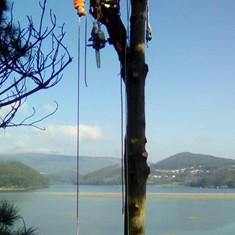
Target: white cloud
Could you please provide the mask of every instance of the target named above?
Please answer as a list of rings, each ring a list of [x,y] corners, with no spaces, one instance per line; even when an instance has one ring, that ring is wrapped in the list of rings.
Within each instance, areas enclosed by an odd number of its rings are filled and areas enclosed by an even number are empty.
[[[6,129],[4,133],[3,130],[0,134],[0,139],[1,145],[0,152],[39,152],[48,153],[55,152],[63,154],[76,154],[77,134],[77,125],[51,125],[46,127],[45,131],[40,130],[30,127],[25,127]],[[100,145],[99,142],[102,139],[101,128],[97,126],[80,125],[79,134],[80,134],[79,141],[82,142],[82,145],[89,146],[92,144],[94,147],[96,144]]]
[[[50,141],[51,140],[55,141],[58,140],[66,138],[72,138],[73,140],[76,139],[76,126],[68,125],[50,125],[52,126],[47,126],[45,131],[36,130],[38,131],[36,132],[42,137]]]
[[[6,129],[3,134],[1,131],[0,136],[1,148],[0,152],[4,153],[5,152],[9,153],[18,152],[26,152],[32,149],[33,144],[33,140],[30,135],[27,135],[28,132],[25,133],[22,131],[21,135],[18,128],[14,129],[16,130],[10,129]]]
[[[42,137],[51,140],[56,140],[68,138],[72,140],[77,140],[77,126],[75,125],[53,125],[46,127],[46,131],[41,131],[37,130],[37,133]],[[79,128],[79,137],[80,141],[94,141],[98,140],[101,136],[101,131],[100,127],[96,126],[80,125]]]
[[[84,125],[80,125],[79,128],[79,132],[80,140],[83,141],[93,141],[98,140],[101,136],[101,131],[100,127],[96,126],[90,126]]]

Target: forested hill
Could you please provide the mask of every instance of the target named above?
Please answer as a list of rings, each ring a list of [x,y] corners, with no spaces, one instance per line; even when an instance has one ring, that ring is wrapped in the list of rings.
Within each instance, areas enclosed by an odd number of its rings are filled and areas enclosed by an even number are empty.
[[[196,154],[188,152],[182,152],[174,155],[154,164],[150,164],[151,173],[148,179],[148,184],[157,184],[161,185],[166,184],[175,184],[191,186],[206,187],[224,187],[235,188],[235,160],[222,158],[201,154]],[[0,189],[2,186],[3,182],[11,182],[8,186],[15,186],[14,182],[17,182],[21,188],[30,188],[41,187],[41,184],[29,183],[28,181],[33,178],[29,173],[24,178],[14,165],[21,166],[24,164],[17,162],[11,162],[13,170],[9,170],[10,166],[1,166],[5,161],[18,159],[25,164],[39,171],[47,174],[53,182],[66,183],[72,183],[76,182],[76,156],[47,155],[37,154],[11,155],[0,155]],[[79,184],[121,184],[122,180],[120,159],[107,157],[81,157],[79,162],[80,168],[79,175],[80,173]],[[42,177],[37,171],[35,179]],[[29,172],[29,167],[25,166],[26,172]]]
[[[31,189],[48,187],[49,185],[49,180],[46,176],[41,174],[35,170],[28,166],[19,162],[13,161],[0,161],[0,190],[27,190]]]
[[[15,161],[19,161],[35,169],[48,175],[52,183],[72,183],[76,177],[76,171],[77,157],[75,156],[62,155],[50,154],[30,153],[6,154],[0,154],[0,161],[2,160],[9,161],[7,160]],[[107,167],[119,164],[120,166],[121,161],[119,158],[105,157],[80,156],[79,156],[79,174],[82,175],[88,174]]]
[[[216,157],[208,155],[199,154],[195,154],[187,152],[183,152],[172,156],[168,158],[156,163],[151,166],[151,174],[149,178],[150,183],[155,184],[170,184],[175,183],[183,185],[193,186],[200,187],[216,187],[231,188],[235,188],[235,160]]]
[[[210,170],[214,170],[225,167],[231,165],[235,165],[235,160],[216,157],[210,155],[198,154],[187,152],[182,152],[184,153],[179,153],[165,159],[154,164],[153,164],[151,168],[160,169],[169,169],[167,170],[174,169],[181,169],[185,168],[202,166],[207,169]]]

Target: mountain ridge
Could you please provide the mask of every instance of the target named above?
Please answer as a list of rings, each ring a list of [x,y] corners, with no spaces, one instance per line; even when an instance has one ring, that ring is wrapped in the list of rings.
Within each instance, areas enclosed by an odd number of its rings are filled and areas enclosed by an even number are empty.
[[[199,154],[188,152],[182,152],[171,156],[158,162],[149,164],[150,165],[151,173],[148,179],[148,183],[153,184],[177,184],[190,186],[211,187],[235,187],[235,160],[226,158],[216,157],[211,155]],[[30,153],[14,155],[10,154],[2,156],[0,153],[0,160],[16,160],[20,161],[48,175],[54,182],[69,183],[75,183],[77,174],[76,169],[76,157],[72,156],[51,154],[28,154]],[[121,184],[121,159],[109,157],[95,157],[81,156],[79,160],[79,183],[84,184]]]
[[[66,170],[67,168],[71,170],[72,169],[76,170],[77,162],[77,157],[73,155],[48,154],[42,153],[28,153],[8,154],[4,154],[0,153],[0,160],[16,160],[26,164],[36,169],[49,174],[58,171],[58,169]],[[80,174],[84,174],[109,166],[116,164],[121,163],[121,159],[110,157],[103,157],[83,156],[79,156],[80,165],[84,165],[80,169]]]
[[[184,153],[179,153],[172,156],[156,163],[151,166],[151,174],[149,178],[149,182],[153,184],[176,184],[188,186],[201,187],[212,187],[231,188],[235,188],[235,160],[227,158],[215,157],[215,156],[200,154],[196,154],[188,152],[182,152]]]
[[[179,169],[185,167],[190,167],[202,165],[206,166],[210,169],[217,168],[231,164],[235,164],[235,160],[228,158],[217,157],[210,155],[203,154],[197,153],[185,152],[181,152],[183,153],[178,153],[160,161],[155,163],[150,167],[160,169],[160,168],[165,169]]]

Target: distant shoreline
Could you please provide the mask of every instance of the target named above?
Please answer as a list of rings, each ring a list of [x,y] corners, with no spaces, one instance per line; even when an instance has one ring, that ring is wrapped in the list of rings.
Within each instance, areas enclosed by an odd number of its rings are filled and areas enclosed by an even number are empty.
[[[0,187],[0,192],[15,192],[28,191],[32,189],[29,188],[21,188],[7,187]]]
[[[31,187],[27,188],[23,188],[11,187],[0,187],[0,193],[3,192],[22,192],[34,190],[44,188],[49,188],[47,187],[42,187],[32,188],[34,187],[30,188]]]
[[[235,199],[235,193],[147,193],[147,198],[151,198],[174,199]],[[115,198],[119,198],[123,195],[120,193],[109,193],[89,192],[80,192],[79,195],[81,197],[102,197]],[[75,192],[35,192],[35,193],[43,195],[60,196],[75,196],[78,194]]]

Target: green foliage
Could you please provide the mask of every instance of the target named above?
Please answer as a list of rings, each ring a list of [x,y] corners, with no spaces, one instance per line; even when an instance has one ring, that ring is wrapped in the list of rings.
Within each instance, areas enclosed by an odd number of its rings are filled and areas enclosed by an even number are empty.
[[[0,231],[5,230],[7,230],[7,227],[12,226],[13,226],[16,221],[20,218],[19,211],[19,209],[17,208],[5,201],[3,201],[0,206]]]
[[[159,162],[155,164],[151,165],[151,174],[148,179],[148,184],[156,184],[160,185],[167,184],[173,184],[198,187],[212,187],[235,188],[235,160],[229,159],[219,158],[211,156],[199,154],[185,153],[180,153]],[[92,184],[97,185],[104,184],[121,184],[121,170],[119,165],[112,165],[114,166],[104,168],[81,176],[79,180],[80,184]]]
[[[156,184],[170,184],[174,183],[191,186],[198,187],[210,187],[235,188],[235,160],[229,159],[220,158],[206,155],[198,154],[194,154],[186,152],[184,153],[177,154],[161,161],[151,166],[151,170],[152,174],[149,180],[149,183]]]
[[[208,170],[215,170],[222,167],[228,166],[232,164],[235,164],[235,160],[230,159],[220,158],[208,155],[199,154],[195,154],[188,152],[184,152],[172,156],[154,164],[152,167],[156,169],[180,169],[184,168],[195,167],[200,165],[205,167]]]
[[[76,156],[63,155],[47,154],[38,154],[34,153],[20,154],[0,154],[0,160],[10,160],[16,161],[20,159],[21,162],[39,171],[46,172],[52,183],[75,183],[76,174]],[[85,175],[89,173],[97,171],[104,168],[115,165],[120,164],[120,158],[104,157],[79,156],[79,167],[80,165],[79,174],[81,175]]]
[[[90,184],[99,185],[116,185],[121,184],[121,170],[119,165],[115,165],[99,170],[98,170],[80,177],[79,182],[81,184],[92,185]]]
[[[199,187],[210,187],[229,188],[235,188],[235,169],[231,168],[227,167],[229,168],[220,169],[211,173],[204,177],[199,177],[195,180],[190,183],[190,186]]]
[[[4,128],[16,126],[33,126],[40,129],[44,129],[37,126],[37,123],[45,119],[53,114],[57,111],[58,105],[55,101],[56,106],[54,110],[38,120],[32,121],[36,111],[34,107],[30,116],[24,118],[16,124],[14,121],[16,114],[25,102],[27,97],[43,89],[48,89],[59,83],[62,77],[62,71],[73,61],[67,48],[63,43],[65,36],[64,25],[60,26],[57,25],[56,16],[49,11],[49,21],[46,16],[46,6],[47,0],[38,1],[40,15],[37,21],[40,24],[34,24],[33,16],[27,16],[27,26],[22,28],[19,21],[16,25],[13,15],[13,4],[6,0],[0,0],[0,109],[7,107],[0,115],[0,128]]]
[[[45,175],[41,175],[40,173],[33,169],[19,162],[13,161],[0,161],[0,188],[7,189],[15,190],[19,189],[32,189],[37,188],[48,187],[49,185],[49,180]]]
[[[35,233],[36,229],[32,227],[27,228],[23,219],[20,215],[20,211],[18,207],[16,207],[12,204],[6,201],[2,201],[0,204],[0,235],[35,235]],[[17,228],[16,230],[15,225],[19,220],[22,220],[23,226],[24,227]]]
[[[2,0],[1,0],[0,7],[0,51],[1,65],[3,64],[2,61],[7,60],[10,58],[14,61],[18,60],[20,57],[25,55],[24,45],[23,47],[22,42],[22,41],[20,37],[20,28],[18,28],[12,23],[12,19],[8,20],[4,17],[4,13],[7,9],[6,5],[7,5],[6,1]]]

